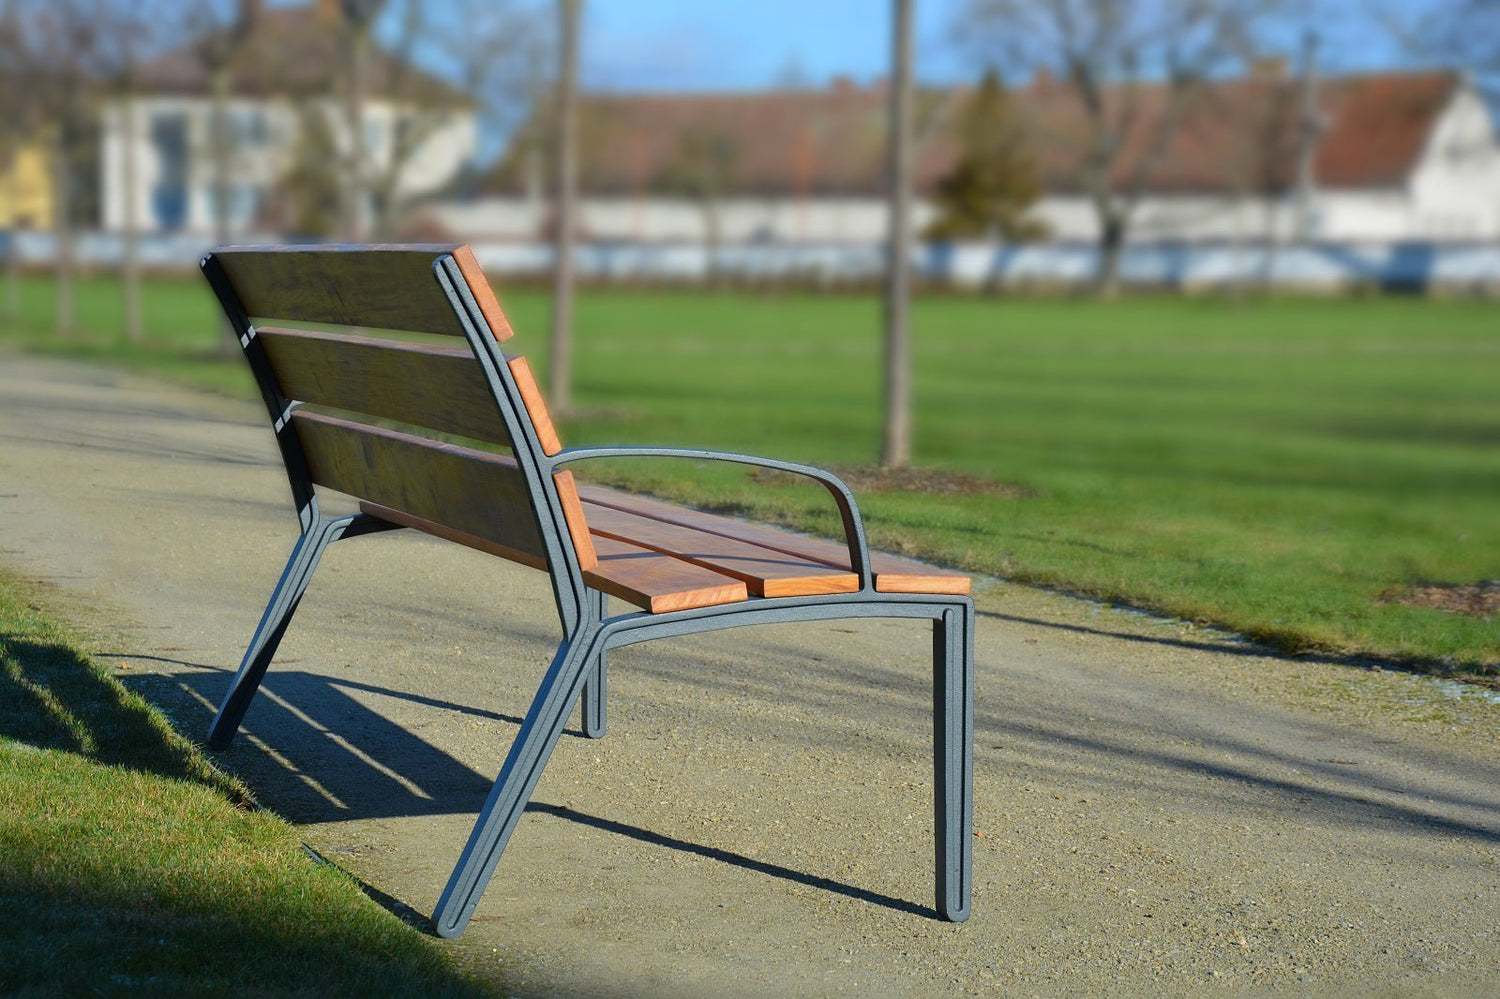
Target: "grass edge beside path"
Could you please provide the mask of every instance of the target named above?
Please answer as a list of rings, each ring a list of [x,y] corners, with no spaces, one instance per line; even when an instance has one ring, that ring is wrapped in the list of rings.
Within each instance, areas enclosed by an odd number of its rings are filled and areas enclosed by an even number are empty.
[[[254,993],[258,994],[489,995],[492,991],[461,972],[444,949],[368,899],[353,880],[331,865],[314,862],[284,819],[255,807],[245,787],[211,766],[198,747],[172,730],[165,717],[90,658],[80,637],[45,606],[37,589],[0,570],[0,995],[92,994],[144,987],[159,994]]]

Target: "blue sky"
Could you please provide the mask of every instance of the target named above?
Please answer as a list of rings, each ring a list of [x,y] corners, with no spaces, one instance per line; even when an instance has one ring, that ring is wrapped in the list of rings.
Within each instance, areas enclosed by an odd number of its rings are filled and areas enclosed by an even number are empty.
[[[585,0],[582,68],[586,88],[628,90],[748,89],[769,86],[795,66],[809,83],[821,85],[840,73],[863,83],[885,74],[889,58],[890,3],[885,0]],[[1283,31],[1287,47],[1293,51],[1305,24],[1317,24],[1326,37],[1321,60],[1329,70],[1386,67],[1413,59],[1378,21],[1381,14],[1419,21],[1445,0],[1302,0],[1291,6]],[[925,82],[946,82],[977,77],[977,67],[955,41],[954,26],[966,0],[915,0],[917,76]]]
[[[822,85],[836,75],[849,75],[862,82],[885,73],[889,58],[889,3],[878,0],[757,0],[719,3],[683,0],[586,0],[581,69],[587,86],[624,90],[747,89],[767,86],[783,78],[794,66],[810,83]],[[961,4],[958,0],[920,0],[916,5],[916,57],[923,79],[953,79],[970,75],[970,68],[950,42],[950,26]]]

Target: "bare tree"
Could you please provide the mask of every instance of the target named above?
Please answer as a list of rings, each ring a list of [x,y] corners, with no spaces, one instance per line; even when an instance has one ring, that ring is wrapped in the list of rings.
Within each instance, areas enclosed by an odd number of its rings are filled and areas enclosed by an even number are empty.
[[[140,226],[138,197],[139,177],[140,113],[138,105],[139,71],[142,54],[165,39],[165,29],[177,23],[183,11],[181,4],[158,0],[127,0],[111,3],[101,9],[101,34],[98,52],[100,68],[110,77],[105,96],[111,97],[120,132],[120,185],[123,193],[121,243],[122,315],[127,340],[137,344],[145,338],[142,314],[139,242]],[[101,160],[101,170],[111,169],[106,159]]]
[[[1100,255],[1097,285],[1102,294],[1111,295],[1117,291],[1119,258],[1135,211],[1150,180],[1182,122],[1187,105],[1209,75],[1231,63],[1252,46],[1247,41],[1259,20],[1270,15],[1275,0],[969,0],[963,24],[967,35],[992,60],[998,51],[1010,67],[1056,73],[1072,97],[1083,122],[1082,133],[1070,151],[1078,184],[1093,207],[1098,222]]]
[[[1491,0],[1450,0],[1429,13],[1412,5],[1385,0],[1381,5],[1382,18],[1408,48],[1420,54],[1436,56],[1467,68],[1479,86],[1493,102],[1500,93],[1500,5]]]
[[[357,242],[364,237],[366,207],[365,166],[371,152],[365,125],[364,109],[367,66],[371,46],[372,24],[384,6],[385,0],[339,0],[346,22],[346,59],[347,63],[346,110],[349,141],[346,215],[345,224],[347,239]],[[420,17],[421,5],[414,3],[408,5],[412,17]],[[415,33],[409,32],[403,36],[411,39]]]
[[[52,181],[55,285],[56,299],[53,325],[59,334],[71,333],[75,325],[73,229],[76,223],[75,178],[88,122],[90,81],[85,71],[98,40],[96,2],[92,0],[60,0],[47,4],[18,4],[8,12],[6,32],[12,71],[25,81],[29,104],[47,147]]]
[[[423,0],[341,0],[345,13],[345,92],[346,130],[351,137],[345,157],[346,229],[351,238],[389,238],[409,206],[413,163],[431,140],[476,110],[487,125],[503,132],[513,125],[524,108],[531,52],[539,40],[533,13],[511,0],[448,0],[440,9]],[[388,113],[387,128],[371,128],[370,103],[378,95]]]
[[[888,238],[884,304],[884,426],[881,467],[897,469],[909,466],[911,450],[909,320],[911,224],[912,122],[912,52],[911,29],[913,0],[893,0],[888,162]]]
[[[6,172],[10,189],[6,192],[12,213],[5,265],[5,320],[12,321],[19,319],[19,253],[16,237],[21,196],[20,186],[23,154],[36,137],[38,118],[35,102],[28,98],[28,91],[22,84],[25,74],[26,53],[16,0],[0,0],[0,165]]]
[[[554,407],[564,412],[571,408],[572,325],[574,273],[573,247],[576,223],[577,177],[577,108],[579,19],[583,0],[559,0],[559,57],[556,90],[556,113],[555,251],[549,362],[549,395]]]

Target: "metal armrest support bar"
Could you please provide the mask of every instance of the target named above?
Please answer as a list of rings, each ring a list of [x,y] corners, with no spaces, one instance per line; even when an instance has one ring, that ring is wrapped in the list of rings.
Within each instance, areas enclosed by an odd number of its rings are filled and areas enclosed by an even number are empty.
[[[633,457],[665,457],[728,462],[772,469],[811,478],[827,488],[838,507],[845,531],[845,541],[850,553],[851,569],[859,578],[861,590],[869,591],[872,587],[869,552],[862,521],[855,498],[846,484],[833,474],[815,467],[752,455],[690,448],[607,446],[566,449],[552,456],[550,461],[554,466],[589,459]]]

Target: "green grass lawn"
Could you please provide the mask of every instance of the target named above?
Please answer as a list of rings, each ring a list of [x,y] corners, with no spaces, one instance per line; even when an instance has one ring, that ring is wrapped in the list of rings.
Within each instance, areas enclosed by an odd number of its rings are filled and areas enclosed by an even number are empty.
[[[42,611],[23,589],[0,575],[0,995],[109,995],[140,991],[154,995],[493,995],[457,970],[439,946],[380,908],[335,868],[313,862],[284,820],[250,807],[244,788],[215,770],[153,709],[88,659],[77,637]]]
[[[1500,661],[1500,622],[1389,602],[1392,595],[1416,584],[1467,584],[1500,578],[1500,307],[1486,302],[1380,298],[1345,300],[1274,299],[1238,305],[1215,299],[1143,298],[1118,302],[930,297],[915,303],[914,330],[915,462],[1018,488],[1014,494],[865,491],[860,497],[874,544],[985,573],[1062,588],[1216,624],[1289,648],[1370,655],[1444,671],[1467,669],[1493,675]],[[567,442],[679,443],[758,452],[819,464],[868,466],[879,454],[879,313],[875,297],[595,290],[583,293],[577,306],[576,415],[563,423]],[[210,360],[214,322],[210,299],[195,281],[162,281],[147,290],[151,346],[131,349],[120,344],[116,285],[102,278],[80,288],[82,333],[62,341],[50,334],[50,285],[38,278],[25,283],[25,317],[6,334],[38,348],[107,360],[237,392],[250,392],[247,376]],[[747,487],[740,474],[667,461],[609,471],[643,488],[835,533],[835,518],[818,496],[774,481]],[[539,363],[545,359],[546,297],[520,288],[500,295],[519,334],[511,346]]]

